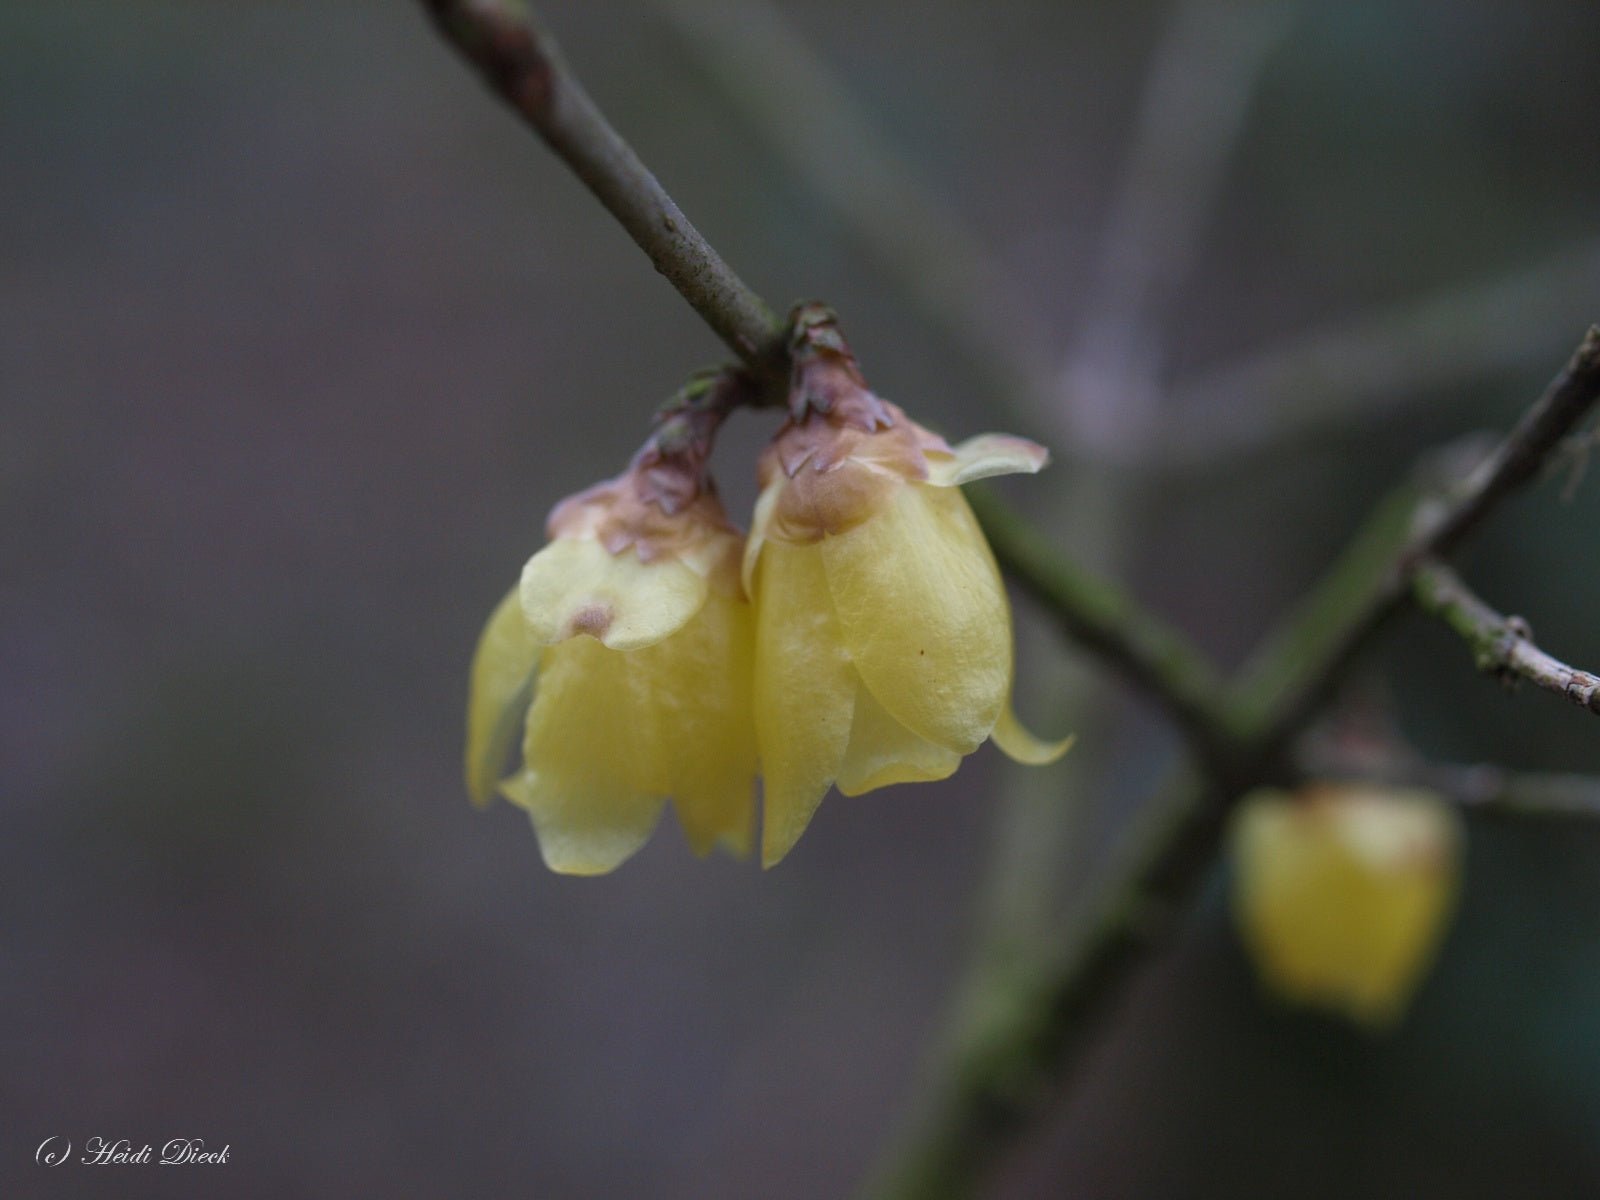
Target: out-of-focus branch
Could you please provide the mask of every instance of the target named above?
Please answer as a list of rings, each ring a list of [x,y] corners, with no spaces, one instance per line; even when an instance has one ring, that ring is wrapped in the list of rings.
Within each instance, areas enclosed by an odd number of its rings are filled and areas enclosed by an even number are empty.
[[[1116,170],[1099,258],[1075,332],[1056,372],[1056,407],[1067,423],[1067,446],[1077,454],[1050,500],[1045,525],[1106,574],[1121,575],[1139,550],[1151,479],[1126,465],[1143,462],[1165,407],[1161,389],[1171,304],[1195,262],[1226,168],[1244,131],[1248,104],[1274,47],[1286,32],[1298,0],[1176,0],[1162,25],[1132,118],[1127,154]],[[1059,944],[1059,899],[1083,874],[1086,798],[1104,794],[1114,730],[1126,719],[1115,699],[1080,676],[1057,696],[1068,727],[1084,731],[1085,747],[1053,775],[1054,798],[1043,798],[1044,782],[1014,775],[999,813],[995,855],[988,869],[978,947],[963,984],[965,994],[981,996],[993,991],[992,977],[1006,978],[1031,937],[1048,957]],[[1207,691],[1215,676],[1209,669],[1179,672],[1194,686],[1174,692],[1178,722],[1201,761],[1222,772],[1230,754],[1228,732],[1215,724],[1220,693]],[[1152,642],[1149,660],[1175,671],[1181,662]],[[953,1015],[956,1025],[967,1020],[964,1006]],[[961,1070],[952,1060],[937,1069]]]
[[[531,125],[626,230],[660,272],[732,351],[756,370],[770,370],[782,362],[784,328],[771,309],[724,262],[603,115],[564,62],[555,43],[518,0],[422,0],[440,32],[476,67],[488,85]]]
[[[1005,572],[1043,605],[1075,643],[1091,652],[1162,705],[1188,737],[1201,761],[1226,762],[1233,754],[1223,707],[1224,687],[1212,664],[1169,626],[1139,609],[1119,587],[1086,571],[1060,555],[1042,535],[1030,527],[986,489],[970,486],[966,493]]]
[[[844,85],[779,8],[766,0],[656,0],[656,7],[682,37],[684,45],[795,178],[817,198],[868,256],[874,259],[929,324],[946,336],[994,402],[1057,432],[1062,424],[1049,336],[1033,307],[1016,294],[1003,267],[950,208],[939,202],[898,148],[869,122]]]
[[[1458,288],[1378,309],[1210,371],[1174,388],[1172,409],[1156,457],[1167,466],[1222,466],[1247,453],[1268,451],[1335,426],[1351,427],[1434,390],[1466,384],[1494,370],[1526,369],[1567,344],[1572,313],[1600,308],[1600,242],[1592,240],[1568,246],[1526,271],[1476,287]]]
[[[1383,586],[1410,537],[1424,493],[1417,481],[1408,480],[1375,504],[1350,542],[1308,593],[1265,639],[1230,682],[1231,714],[1237,729],[1253,729],[1266,725],[1285,699],[1307,688],[1313,675],[1339,654],[1348,636],[1344,617]]]
[[[1427,788],[1442,794],[1468,810],[1499,818],[1531,817],[1588,820],[1600,820],[1600,777],[1579,774],[1512,770],[1489,764],[1467,764],[1427,761],[1405,747],[1388,747],[1351,752],[1327,747],[1312,747],[1299,757],[1305,772],[1316,777],[1374,783],[1387,786]]]
[[[1415,782],[1441,790],[1470,810],[1493,816],[1513,818],[1534,817],[1600,820],[1600,778],[1575,774],[1509,771],[1488,765],[1466,766],[1437,765],[1419,773]]]
[[[1521,618],[1503,616],[1478,597],[1451,568],[1435,560],[1424,560],[1417,568],[1412,586],[1418,607],[1444,621],[1466,641],[1480,670],[1511,683],[1521,680],[1561,696],[1592,713],[1600,714],[1600,677],[1565,664],[1540,649],[1533,641],[1530,628]]]
[[[868,1188],[869,1195],[887,1200],[952,1200],[974,1194],[988,1166],[1036,1112],[1050,1100],[1064,1076],[1094,1036],[1121,987],[1168,933],[1212,860],[1222,827],[1226,794],[1184,778],[1173,782],[1142,812],[1075,929],[1061,940],[1059,951],[1014,969],[976,1003],[972,1019],[956,1029],[946,1051],[959,1068],[940,1076],[922,1102],[907,1136]]]
[[[1204,787],[1185,781],[1149,807],[1071,939],[1019,945],[1014,931],[993,921],[984,929],[921,1102],[877,1169],[872,1194],[902,1198],[968,1195],[1013,1132],[1037,1109],[1093,1031],[1119,986],[1165,932],[1212,855],[1222,805],[1211,793],[1238,773],[1224,712],[1225,694],[1211,670],[1153,622],[1125,642],[1122,668],[1137,680],[1146,672],[1157,680],[1211,780]],[[1289,24],[1293,4],[1228,0],[1180,0],[1162,34],[1139,106],[1130,154],[1111,211],[1106,249],[1088,317],[1061,367],[1061,386],[1078,443],[1097,448],[1076,468],[1068,509],[1107,558],[1123,554],[1139,484],[1108,459],[1136,459],[1159,425],[1162,336],[1172,298],[1186,278],[1262,67]],[[1009,918],[1043,901],[1057,884],[1035,842],[1058,843],[1076,808],[1062,803],[1034,812],[1007,810],[1016,825],[989,867],[989,906]],[[1079,591],[1070,573],[1035,564],[1027,539],[1007,539],[1003,522],[988,523],[1011,574],[1047,603],[1055,590]],[[1101,587],[1092,600],[1071,606],[1079,619],[1101,609],[1108,627],[1124,634],[1135,632],[1116,616],[1122,598]],[[1095,630],[1061,620],[1074,638],[1096,637]]]
[[[1131,152],[1117,189],[1099,263],[1095,306],[1073,356],[1079,374],[1084,367],[1128,375],[1134,363],[1151,364],[1150,344],[1168,323],[1172,303],[1189,276],[1265,64],[1291,27],[1299,5],[1291,0],[1178,0],[1151,61],[1130,139]]]

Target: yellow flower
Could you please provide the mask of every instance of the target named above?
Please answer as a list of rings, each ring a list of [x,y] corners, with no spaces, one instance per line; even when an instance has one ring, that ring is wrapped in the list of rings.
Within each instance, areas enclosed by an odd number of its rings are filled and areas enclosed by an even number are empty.
[[[1332,1009],[1373,1028],[1385,1028],[1397,1021],[1432,959],[1454,904],[1459,872],[1462,835],[1456,812],[1434,793],[1327,784],[1314,787],[1295,797],[1266,792],[1247,799],[1236,816],[1232,842],[1237,870],[1235,904],[1242,935],[1264,982],[1289,1001]]]
[[[669,796],[694,850],[702,855],[718,844],[743,857],[752,845],[756,749],[751,715],[752,615],[737,578],[742,541],[709,491],[663,489],[643,461],[623,476],[562,502],[549,519],[551,542],[527,563],[519,586],[498,606],[482,635],[472,669],[466,764],[469,793],[485,805],[497,789],[530,813],[545,862],[556,872],[585,875],[611,871],[647,841]],[[520,724],[523,728],[523,769],[503,781],[499,771]]]
[[[762,457],[760,494],[744,562],[744,583],[756,606],[755,719],[764,779],[763,863],[771,867],[793,848],[831,784],[850,797],[889,784],[947,778],[987,737],[1023,763],[1048,763],[1066,751],[1069,741],[1046,746],[1020,727],[1009,706],[1014,650],[1008,602],[996,563],[958,485],[992,474],[1038,471],[1047,458],[1043,448],[1021,439],[991,435],[952,448],[887,403],[835,375],[824,407],[803,404]]]

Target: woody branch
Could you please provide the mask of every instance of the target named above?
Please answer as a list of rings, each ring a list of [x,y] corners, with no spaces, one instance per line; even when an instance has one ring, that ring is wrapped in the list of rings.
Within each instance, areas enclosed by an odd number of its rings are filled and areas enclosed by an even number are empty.
[[[1542,650],[1534,643],[1529,625],[1521,618],[1502,615],[1477,596],[1451,568],[1431,559],[1419,565],[1413,585],[1417,604],[1425,611],[1440,618],[1466,641],[1480,670],[1511,683],[1524,680],[1564,698],[1591,713],[1600,714],[1600,676],[1568,665]]]

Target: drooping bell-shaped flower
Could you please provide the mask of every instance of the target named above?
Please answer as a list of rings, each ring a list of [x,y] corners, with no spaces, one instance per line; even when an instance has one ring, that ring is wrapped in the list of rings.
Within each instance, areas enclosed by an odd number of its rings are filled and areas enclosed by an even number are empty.
[[[803,318],[796,338],[790,419],[763,455],[759,468],[761,491],[744,560],[744,583],[756,606],[755,719],[764,779],[763,862],[770,867],[798,840],[830,786],[851,797],[889,784],[943,779],[989,737],[1018,761],[1040,764],[1059,758],[1070,742],[1044,744],[1025,732],[1012,714],[1013,640],[1008,600],[993,556],[959,486],[990,475],[1039,471],[1048,457],[1042,447],[1015,437],[980,436],[953,448],[869,391],[826,313],[808,325]]]
[[[1442,798],[1426,791],[1393,791],[1364,785],[1316,785],[1297,795],[1264,792],[1245,800],[1235,818],[1233,845],[1236,873],[1235,907],[1243,938],[1264,983],[1288,1001],[1333,1010],[1371,1028],[1383,1029],[1397,1021],[1432,960],[1454,904],[1459,876],[1462,835],[1458,816]]]
[[[530,813],[547,866],[565,874],[600,874],[611,870],[644,845],[669,797],[695,851],[705,855],[715,844],[743,857],[752,845],[756,750],[751,708],[753,617],[738,580],[743,541],[691,458],[689,469],[651,443],[625,474],[561,502],[548,520],[549,544],[528,561],[519,583],[490,617],[474,659],[468,721],[467,780],[474,801],[484,805],[497,790]],[[501,767],[520,727],[523,767],[502,781]]]

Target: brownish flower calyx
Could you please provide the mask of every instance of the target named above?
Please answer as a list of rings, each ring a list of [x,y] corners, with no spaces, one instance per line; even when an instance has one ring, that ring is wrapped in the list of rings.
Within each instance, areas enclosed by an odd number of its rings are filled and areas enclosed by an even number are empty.
[[[831,310],[816,303],[797,306],[791,317],[789,418],[760,459],[757,472],[762,492],[756,521],[760,533],[793,542],[809,542],[853,528],[882,508],[899,486],[928,479],[926,452],[950,447],[870,390]]]
[[[597,541],[614,557],[632,549],[643,564],[668,556],[703,563],[709,542],[719,547],[741,533],[726,516],[707,466],[718,428],[732,409],[751,402],[754,383],[742,369],[731,366],[699,371],[657,410],[654,430],[623,474],[564,499],[553,510],[546,524],[550,540],[583,538]]]
[[[758,466],[759,480],[768,509],[763,534],[799,544],[842,533],[862,523],[888,504],[899,487],[929,479],[928,453],[952,453],[947,443],[906,416],[898,407],[873,395],[872,403],[885,422],[875,429],[863,430],[837,409],[825,414],[812,409],[801,422],[790,421],[763,453]]]
[[[558,503],[546,522],[549,539],[588,539],[597,541],[614,557],[632,550],[643,564],[669,557],[699,563],[709,548],[739,537],[708,478],[694,479],[692,487],[672,459],[647,459],[642,453],[622,476],[595,485]]]

